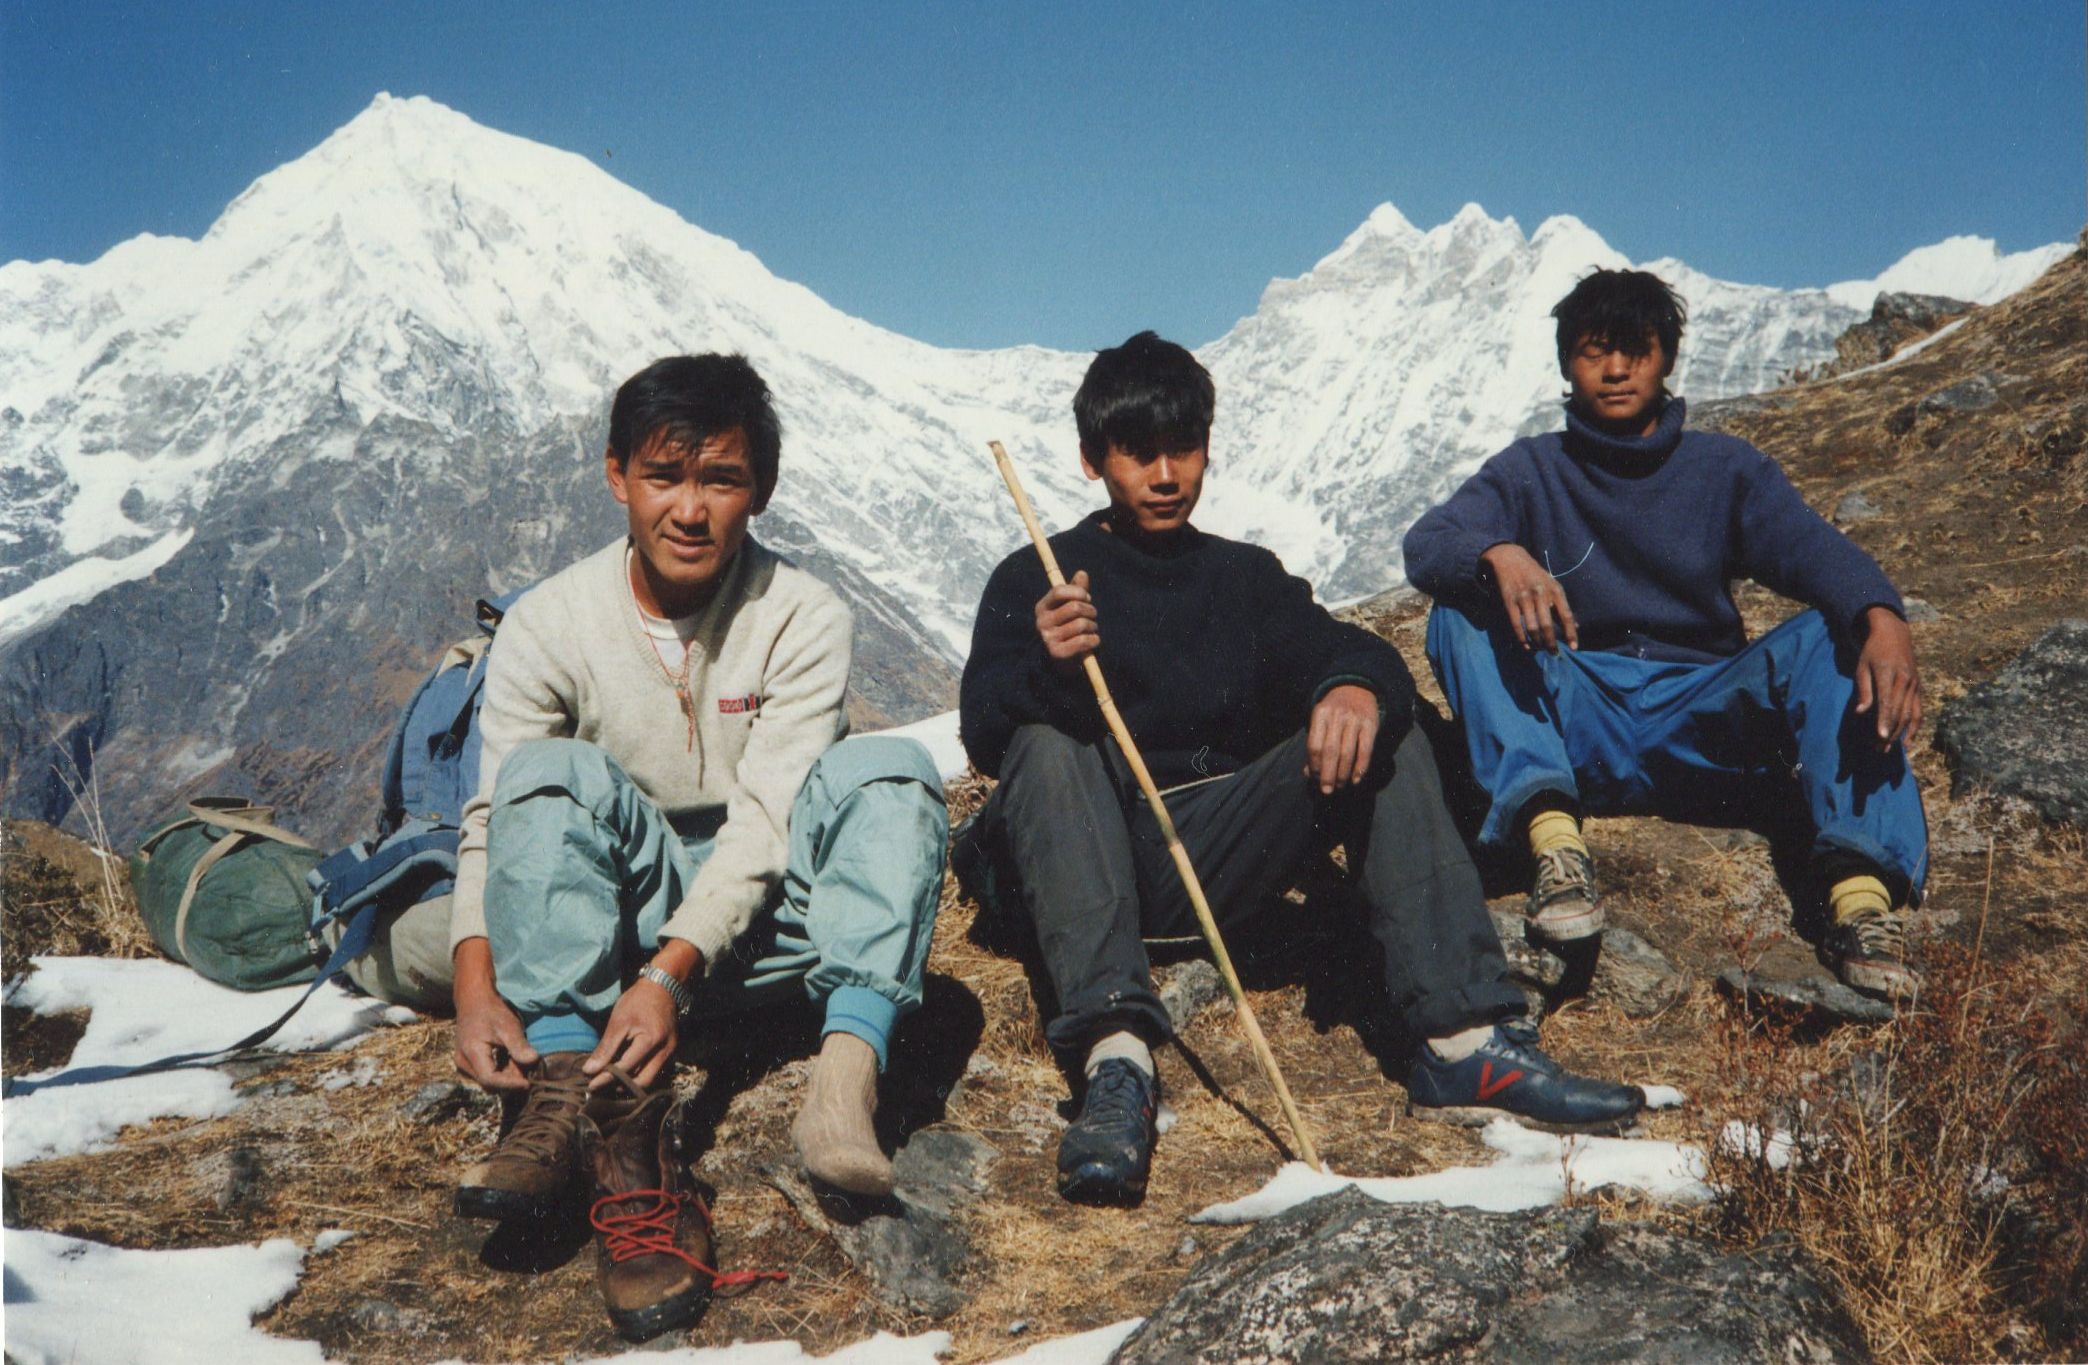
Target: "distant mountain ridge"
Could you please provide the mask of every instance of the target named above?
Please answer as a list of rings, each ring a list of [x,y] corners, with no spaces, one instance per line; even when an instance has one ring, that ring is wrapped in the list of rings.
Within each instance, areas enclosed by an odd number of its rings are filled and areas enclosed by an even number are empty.
[[[744,350],[773,385],[787,432],[783,487],[755,533],[837,585],[858,612],[858,721],[905,720],[947,706],[980,584],[1021,533],[983,451],[988,438],[1009,445],[1046,520],[1063,526],[1093,503],[1073,461],[1068,404],[1086,357],[1034,347],[952,352],[855,320],[576,156],[493,131],[428,100],[382,97],[314,150],[254,182],[198,241],[141,236],[87,265],[17,262],[0,267],[0,723],[10,812],[60,816],[71,799],[49,775],[51,748],[98,762],[113,824],[134,830],[187,785],[243,786],[276,798],[323,841],[359,827],[391,711],[438,644],[466,627],[471,597],[538,578],[616,535],[621,519],[599,485],[603,422],[614,383],[657,355],[704,349]],[[1304,277],[1272,283],[1255,313],[1203,350],[1222,395],[1207,526],[1264,541],[1332,596],[1355,596],[1397,579],[1397,535],[1424,504],[1519,428],[1548,419],[1557,384],[1543,312],[1580,270],[1623,261],[1583,224],[1555,217],[1530,236],[1474,207],[1425,233],[1385,206]],[[1727,284],[1662,261],[1695,310],[1680,387],[1694,397],[1741,392],[1832,354],[1835,335],[1869,309],[1862,285],[1796,292]],[[1947,294],[1967,283],[2001,291],[2036,262],[1957,239],[1896,265],[1895,287]]]

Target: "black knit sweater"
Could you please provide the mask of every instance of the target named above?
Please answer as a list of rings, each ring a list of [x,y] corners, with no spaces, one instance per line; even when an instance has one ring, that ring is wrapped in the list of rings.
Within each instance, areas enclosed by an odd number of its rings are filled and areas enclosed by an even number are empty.
[[[1106,529],[1107,512],[1098,512],[1050,540],[1066,576],[1087,571],[1101,640],[1097,655],[1115,702],[1156,779],[1164,786],[1233,771],[1305,726],[1314,703],[1335,684],[1356,683],[1376,693],[1385,720],[1377,751],[1388,755],[1411,722],[1414,684],[1400,656],[1389,644],[1357,626],[1341,624],[1313,599],[1311,587],[1266,550],[1186,528],[1159,541],[1129,539]],[[1033,547],[1008,555],[992,574],[981,602],[961,689],[961,736],[977,769],[995,777],[1016,727],[1039,722],[1091,741],[1106,730],[1083,672],[1054,667],[1035,629],[1034,610],[1049,584]]]

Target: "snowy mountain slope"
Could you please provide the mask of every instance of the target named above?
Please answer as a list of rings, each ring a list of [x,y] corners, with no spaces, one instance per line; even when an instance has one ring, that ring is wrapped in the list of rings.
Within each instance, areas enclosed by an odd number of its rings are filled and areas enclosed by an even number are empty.
[[[328,839],[349,832],[394,706],[438,644],[462,631],[473,596],[539,578],[617,533],[621,518],[599,486],[602,432],[613,385],[659,354],[741,349],[772,383],[785,424],[784,480],[757,533],[839,586],[858,612],[858,718],[905,719],[945,707],[985,573],[1023,538],[983,446],[1006,441],[1046,521],[1064,526],[1093,504],[1074,462],[1068,404],[1086,357],[1031,347],[976,353],[931,347],[851,318],[576,156],[489,130],[429,100],[382,97],[311,153],[257,180],[198,241],[141,236],[88,265],[17,262],[0,267],[0,660],[0,773],[12,810],[56,816],[70,800],[49,770],[53,750],[100,765],[119,827],[147,821],[182,783],[246,786],[275,797]],[[1589,265],[1623,263],[1591,229],[1564,217],[1530,236],[1474,207],[1424,233],[1385,206],[1305,277],[1272,283],[1257,312],[1203,352],[1221,382],[1217,461],[1205,525],[1265,541],[1334,596],[1371,592],[1398,577],[1397,535],[1449,481],[1531,421],[1548,421],[1557,385],[1545,309]],[[1863,288],[1792,292],[1728,284],[1664,262],[1697,310],[1680,385],[1699,398],[1763,387],[1782,371],[1829,355]],[[1894,267],[1893,286],[1936,291],[1924,271],[2001,288],[2029,267],[1960,239]]]

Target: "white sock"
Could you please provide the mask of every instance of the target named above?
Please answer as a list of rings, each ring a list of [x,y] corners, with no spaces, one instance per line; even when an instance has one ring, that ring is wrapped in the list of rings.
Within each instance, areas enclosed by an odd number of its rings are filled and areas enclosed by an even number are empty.
[[[1119,1030],[1103,1037],[1092,1045],[1086,1060],[1084,1069],[1086,1076],[1092,1079],[1102,1062],[1112,1059],[1121,1059],[1129,1062],[1150,1077],[1155,1074],[1155,1066],[1149,1046],[1133,1032]]]
[[[1439,1060],[1450,1063],[1459,1062],[1473,1055],[1493,1034],[1494,1025],[1490,1022],[1471,1027],[1446,1036],[1429,1040],[1427,1045]]]

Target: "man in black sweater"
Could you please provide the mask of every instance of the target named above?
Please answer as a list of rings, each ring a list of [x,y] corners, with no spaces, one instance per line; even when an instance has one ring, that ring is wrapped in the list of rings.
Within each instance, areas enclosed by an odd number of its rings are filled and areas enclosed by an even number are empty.
[[[1074,401],[1083,471],[1108,489],[1110,504],[1051,542],[1071,581],[1051,589],[1033,548],[1011,553],[989,579],[962,684],[962,737],[975,766],[1001,783],[958,847],[960,863],[980,867],[995,907],[1028,916],[1060,1010],[1046,1027],[1053,1046],[1085,1063],[1086,1097],[1058,1152],[1059,1190],[1075,1202],[1134,1203],[1145,1189],[1159,1096],[1151,1049],[1169,1037],[1169,1018],[1153,989],[1143,939],[1194,936],[1194,914],[1159,832],[1103,722],[1080,661],[1097,655],[1125,721],[1140,745],[1221,922],[1236,922],[1269,904],[1310,856],[1342,843],[1380,943],[1391,998],[1418,1044],[1408,1087],[1414,1112],[1468,1123],[1508,1114],[1559,1131],[1615,1131],[1642,1107],[1639,1089],[1572,1076],[1538,1050],[1521,991],[1512,984],[1470,860],[1445,808],[1430,749],[1412,724],[1413,682],[1395,649],[1362,629],[1335,621],[1267,550],[1205,534],[1189,524],[1206,466],[1215,388],[1191,353],[1148,332],[1097,355]]]

